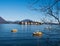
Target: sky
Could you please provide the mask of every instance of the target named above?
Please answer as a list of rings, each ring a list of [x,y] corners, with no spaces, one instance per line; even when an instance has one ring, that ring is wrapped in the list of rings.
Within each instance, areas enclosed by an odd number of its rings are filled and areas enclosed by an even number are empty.
[[[8,21],[20,21],[25,19],[29,19],[35,21],[41,21],[41,19],[45,17],[45,14],[40,11],[37,11],[31,10],[29,6],[30,6],[32,3],[34,8],[39,8],[45,6],[46,5],[47,7],[50,2],[50,0],[45,0],[47,1],[43,0],[40,0],[38,3],[34,4],[33,5],[34,1],[37,1],[35,0],[0,0],[0,17],[1,17]],[[51,0],[51,4],[52,3],[54,2]],[[52,18],[50,16],[47,18]],[[51,20],[54,19],[53,17]],[[37,6],[41,5],[40,6],[40,7]]]

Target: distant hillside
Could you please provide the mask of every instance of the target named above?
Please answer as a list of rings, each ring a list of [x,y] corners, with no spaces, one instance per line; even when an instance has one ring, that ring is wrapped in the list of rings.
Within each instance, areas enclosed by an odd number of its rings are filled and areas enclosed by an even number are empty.
[[[6,23],[6,19],[5,21],[1,16],[0,18],[0,23]]]
[[[22,22],[34,22],[32,20],[26,19],[24,20],[20,21]]]

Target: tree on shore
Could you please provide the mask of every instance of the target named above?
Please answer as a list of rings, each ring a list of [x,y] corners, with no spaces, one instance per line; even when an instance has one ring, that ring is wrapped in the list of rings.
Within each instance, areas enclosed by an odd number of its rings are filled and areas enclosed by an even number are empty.
[[[32,10],[39,11],[43,12],[51,16],[56,19],[59,23],[60,25],[59,15],[59,11],[60,9],[59,4],[60,0],[53,0],[55,1],[51,4],[48,5],[50,6],[45,6],[37,8],[33,7],[33,5],[36,5],[39,1],[43,1],[41,0],[34,0],[34,3],[31,4],[30,7]],[[57,8],[55,9],[56,11],[54,14],[53,10],[54,6]],[[54,15],[55,13],[56,15],[57,16]],[[43,4],[42,3],[42,5],[43,5]]]

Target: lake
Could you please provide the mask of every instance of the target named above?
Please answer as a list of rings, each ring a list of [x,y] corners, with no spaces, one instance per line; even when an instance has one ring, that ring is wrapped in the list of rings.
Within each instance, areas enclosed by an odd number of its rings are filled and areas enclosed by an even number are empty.
[[[26,25],[12,24],[0,24],[0,46],[60,46],[60,26],[59,25],[44,25],[46,24],[40,25]],[[43,32],[43,35],[41,37],[35,36],[33,36],[33,32],[36,32],[39,31]],[[15,32],[11,32],[12,29],[17,29],[18,31],[14,33]],[[45,28],[50,26],[52,28],[50,29],[46,29],[48,28]]]

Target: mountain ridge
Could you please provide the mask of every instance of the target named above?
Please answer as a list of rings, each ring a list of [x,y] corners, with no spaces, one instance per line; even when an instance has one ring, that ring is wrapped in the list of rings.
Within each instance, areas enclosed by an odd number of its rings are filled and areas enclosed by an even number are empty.
[[[0,18],[0,23],[6,23],[7,21],[1,17]]]

